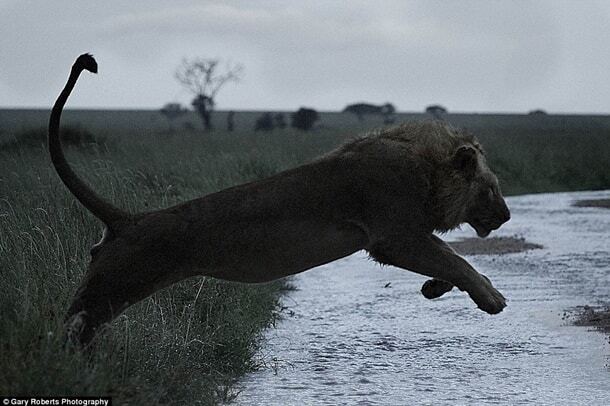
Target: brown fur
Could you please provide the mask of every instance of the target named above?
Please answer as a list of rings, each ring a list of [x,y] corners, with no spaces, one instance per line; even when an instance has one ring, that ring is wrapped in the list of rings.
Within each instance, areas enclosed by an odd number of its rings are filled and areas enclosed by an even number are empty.
[[[509,219],[509,212],[498,189],[497,180],[487,167],[482,150],[474,138],[459,134],[441,123],[409,123],[354,140],[310,163],[259,181],[234,187],[162,210],[132,215],[126,214],[97,197],[92,198],[88,187],[70,187],[76,181],[58,168],[59,174],[78,199],[107,224],[107,230],[102,241],[93,248],[89,269],[66,316],[69,336],[81,345],[91,340],[99,326],[110,321],[130,305],[175,282],[196,275],[204,275],[227,280],[254,283],[264,282],[298,273],[364,249],[377,261],[407,269],[434,278],[423,285],[423,294],[430,298],[439,296],[455,286],[467,292],[479,307],[490,314],[499,313],[505,306],[505,299],[484,276],[478,273],[432,232],[446,231],[468,221],[482,237]],[[49,132],[50,144],[58,135],[59,115],[80,71],[85,67],[77,60],[67,85],[54,108]]]

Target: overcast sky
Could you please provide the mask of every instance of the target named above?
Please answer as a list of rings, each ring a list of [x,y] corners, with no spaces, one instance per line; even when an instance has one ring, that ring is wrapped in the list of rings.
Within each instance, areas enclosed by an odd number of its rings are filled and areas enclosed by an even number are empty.
[[[364,101],[375,103],[393,102],[400,111],[421,111],[427,104],[440,103],[452,111],[473,112],[525,112],[539,107],[551,112],[610,113],[610,1],[463,1],[407,1],[403,0],[345,1],[203,1],[199,0],[57,1],[0,0],[0,107],[49,107],[62,87],[74,58],[84,52],[94,53],[99,65],[99,75],[84,75],[69,103],[69,107],[122,108],[159,108],[167,102],[189,103],[192,97],[173,77],[182,57],[206,56],[241,62],[246,67],[242,82],[227,84],[216,98],[218,109],[291,110],[305,105],[322,110],[340,110],[349,102]]]

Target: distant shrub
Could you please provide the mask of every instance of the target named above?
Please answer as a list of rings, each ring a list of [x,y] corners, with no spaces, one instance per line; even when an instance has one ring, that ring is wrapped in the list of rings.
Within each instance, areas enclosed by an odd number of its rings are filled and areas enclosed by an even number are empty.
[[[315,122],[319,119],[319,115],[317,111],[313,109],[307,108],[300,108],[297,112],[292,114],[292,127],[306,131],[310,130],[313,126]]]
[[[182,107],[181,103],[167,103],[160,109],[160,113],[165,116],[169,123],[169,130],[173,132],[174,130],[173,126],[173,122],[180,117],[186,114],[188,111],[187,109]]]
[[[383,117],[385,124],[389,124],[394,122],[395,118],[396,109],[392,103],[386,103],[382,105],[377,105],[366,103],[356,103],[346,106],[343,110],[344,113],[350,113],[356,115],[359,121],[363,121],[366,115],[379,115]]]
[[[540,109],[536,109],[528,112],[528,115],[537,116],[546,116],[547,114],[548,113],[544,110]]]
[[[255,124],[254,131],[272,131],[275,127],[273,115],[269,112],[267,112],[263,114],[256,120]]]
[[[365,115],[372,115],[381,114],[381,106],[377,106],[372,104],[366,103],[357,103],[346,106],[343,110],[344,113],[350,113],[356,115],[359,121],[363,121]]]
[[[166,117],[167,119],[171,121],[187,113],[188,111],[187,109],[182,107],[181,103],[167,103],[160,109],[160,113]]]
[[[48,132],[46,128],[37,128],[33,129],[28,129],[15,134],[13,138],[6,142],[0,145],[4,149],[13,147],[35,147],[46,146]],[[60,128],[60,136],[63,145],[68,145],[101,144],[105,144],[105,139],[95,136],[88,130],[78,126]]]
[[[287,125],[285,117],[283,113],[276,113],[274,117],[275,122],[275,126],[280,129],[283,129],[287,127]]]

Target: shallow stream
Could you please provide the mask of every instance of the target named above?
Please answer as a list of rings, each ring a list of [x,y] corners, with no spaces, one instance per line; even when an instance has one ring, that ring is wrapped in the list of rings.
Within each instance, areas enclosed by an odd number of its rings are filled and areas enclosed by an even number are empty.
[[[488,276],[510,302],[500,315],[490,316],[478,310],[465,293],[455,290],[439,299],[428,301],[418,292],[425,277],[391,267],[379,267],[362,252],[296,276],[293,281],[298,289],[284,296],[285,317],[266,333],[266,344],[260,356],[266,366],[242,379],[236,404],[243,405],[433,405],[507,404],[542,405],[610,405],[610,370],[608,366],[609,345],[604,334],[570,325],[562,317],[564,311],[575,306],[608,303],[610,299],[610,209],[573,207],[572,203],[579,199],[610,198],[610,191],[518,196],[507,199],[513,219],[491,236],[521,236],[531,242],[544,245],[543,249],[499,256],[466,256],[473,266]],[[447,241],[474,236],[474,231],[467,227],[442,237]]]

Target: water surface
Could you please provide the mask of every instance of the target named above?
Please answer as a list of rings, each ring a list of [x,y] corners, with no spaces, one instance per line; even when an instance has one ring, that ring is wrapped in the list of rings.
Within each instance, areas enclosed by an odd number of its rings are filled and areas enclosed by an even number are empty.
[[[481,272],[487,275],[509,300],[509,306],[500,315],[490,316],[478,310],[465,294],[456,290],[437,300],[428,301],[418,292],[425,277],[391,267],[379,267],[362,252],[296,276],[293,281],[298,290],[287,294],[283,301],[285,318],[266,333],[267,344],[260,356],[267,366],[243,379],[236,403],[242,405],[397,405],[430,404],[438,405],[501,404],[547,405],[610,404],[610,372],[607,367],[609,351],[606,336],[584,328],[567,325],[561,316],[564,310],[575,306],[609,301],[610,288],[610,209],[572,207],[571,203],[578,199],[609,198],[610,191],[519,196],[507,199],[513,219],[492,235],[519,236],[543,245],[543,249],[501,256],[467,256],[468,260]],[[474,232],[468,226],[442,237],[447,240],[474,236]]]

